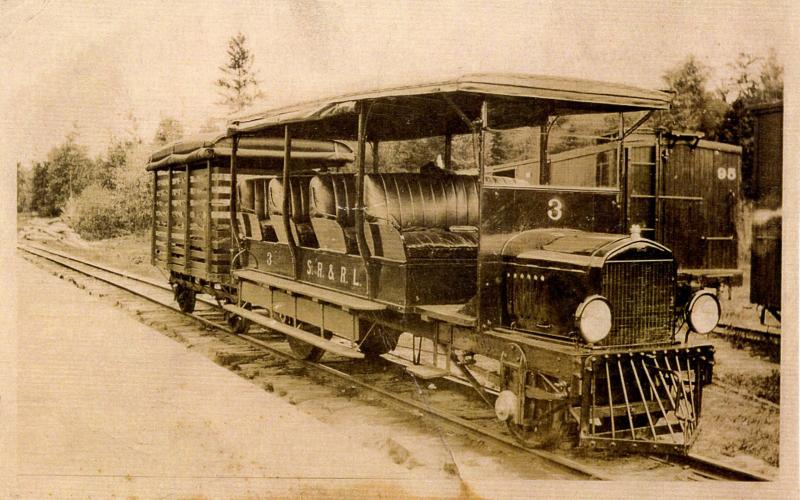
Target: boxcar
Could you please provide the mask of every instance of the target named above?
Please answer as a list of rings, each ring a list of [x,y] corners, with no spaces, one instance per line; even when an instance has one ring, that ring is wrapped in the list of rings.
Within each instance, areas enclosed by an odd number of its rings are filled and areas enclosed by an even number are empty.
[[[743,273],[738,269],[738,239],[735,224],[736,211],[741,193],[741,147],[702,139],[702,135],[683,132],[659,131],[634,134],[625,141],[623,160],[617,172],[617,144],[601,138],[598,144],[549,155],[547,185],[560,186],[565,190],[605,187],[615,191],[617,202],[610,206],[609,226],[600,229],[616,233],[635,224],[641,226],[642,234],[671,248],[680,266],[679,272],[682,279],[699,282],[701,286],[741,286]],[[535,184],[540,184],[541,176],[538,159],[492,166],[494,174],[524,179]]]
[[[678,282],[676,258],[667,246],[647,238],[614,211],[620,190],[606,186],[570,189],[493,176],[486,165],[488,135],[496,130],[534,127],[546,136],[554,117],[592,113],[618,113],[620,129],[614,144],[622,151],[625,139],[641,122],[627,128],[622,114],[668,109],[669,94],[614,84],[528,75],[482,74],[441,81],[365,91],[258,113],[230,121],[224,142],[229,145],[227,198],[219,202],[229,210],[229,228],[202,242],[231,249],[217,275],[191,273],[214,262],[213,258],[195,262],[180,251],[193,232],[184,226],[184,240],[170,243],[176,228],[171,211],[192,212],[191,195],[173,202],[172,189],[155,191],[154,207],[167,211],[154,228],[154,260],[171,268],[173,283],[196,290],[197,279],[219,278],[226,289],[222,309],[240,319],[241,332],[249,321],[285,335],[293,352],[301,359],[319,361],[325,352],[352,360],[395,350],[400,335],[410,336],[409,374],[426,380],[461,370],[514,436],[527,446],[542,446],[554,435],[576,437],[581,446],[637,451],[686,452],[697,434],[704,386],[710,382],[714,348],[688,332],[707,333],[717,324],[720,312],[716,296],[708,290],[694,290]],[[375,153],[371,170],[366,169],[367,143],[377,152],[383,142],[440,137],[443,169],[409,165],[404,173],[386,172]],[[354,170],[346,172],[298,168],[307,141],[356,141]],[[248,144],[283,135],[281,173],[268,178],[246,177]],[[182,160],[177,168],[158,174],[160,160],[154,157],[155,181],[190,193],[195,163]],[[453,139],[457,136],[471,140],[476,176],[452,170]],[[215,171],[203,172],[207,193],[200,203],[213,203]]]
[[[780,320],[781,302],[781,287],[782,173],[783,103],[768,103],[751,109],[755,118],[754,141],[753,176],[755,203],[751,256],[750,301],[762,307],[761,320],[765,321],[765,315],[768,311]]]

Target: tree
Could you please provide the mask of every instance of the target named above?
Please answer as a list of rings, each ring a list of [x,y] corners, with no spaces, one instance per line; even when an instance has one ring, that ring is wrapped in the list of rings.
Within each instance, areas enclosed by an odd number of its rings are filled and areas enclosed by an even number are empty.
[[[508,162],[512,154],[511,145],[507,137],[507,133],[503,131],[499,131],[491,133],[491,139],[488,152],[488,165],[501,165]]]
[[[710,68],[699,61],[691,54],[684,61],[665,73],[662,78],[669,88],[675,95],[669,111],[657,112],[653,119],[653,124],[658,127],[680,130],[700,131],[708,135],[712,135],[721,122],[727,106],[721,96],[716,95],[707,89],[710,72]]]
[[[17,212],[20,213],[28,211],[31,209],[30,201],[32,192],[32,172],[28,169],[24,168],[20,162],[17,162]]]
[[[429,137],[427,138],[397,141],[388,141],[380,144],[380,164],[391,171],[410,172],[416,171],[423,165],[429,162],[436,160],[437,155],[442,154],[444,150],[444,137]]]
[[[33,179],[32,208],[44,216],[54,216],[60,214],[70,197],[78,194],[90,183],[94,180],[96,173],[96,167],[89,157],[86,147],[76,142],[76,134],[70,133],[64,143],[50,150],[47,161],[34,165]]]
[[[249,106],[263,95],[259,88],[259,83],[256,78],[257,74],[252,68],[254,61],[254,55],[246,46],[246,37],[241,32],[229,39],[227,52],[228,58],[227,63],[219,68],[223,73],[223,77],[219,78],[215,83],[218,88],[218,93],[223,99],[217,103],[228,107],[232,113],[238,113]]]
[[[736,73],[723,90],[724,95],[736,94],[735,99],[726,113],[719,127],[712,136],[713,139],[723,142],[740,145],[742,149],[742,169],[743,189],[745,196],[752,198],[755,194],[753,190],[752,179],[754,136],[754,119],[749,107],[756,105],[781,100],[783,96],[783,67],[778,61],[775,53],[772,49],[765,60],[746,53],[740,53],[737,59],[731,66]],[[757,63],[763,60],[761,66],[757,68]]]
[[[178,120],[168,117],[161,120],[155,134],[153,142],[158,145],[165,145],[183,138],[184,134],[184,129],[182,124]]]
[[[37,162],[33,168],[31,183],[31,193],[30,206],[31,210],[36,212],[40,215],[47,216],[55,215],[56,211],[54,202],[50,198],[48,191],[48,174],[49,166],[47,162]]]

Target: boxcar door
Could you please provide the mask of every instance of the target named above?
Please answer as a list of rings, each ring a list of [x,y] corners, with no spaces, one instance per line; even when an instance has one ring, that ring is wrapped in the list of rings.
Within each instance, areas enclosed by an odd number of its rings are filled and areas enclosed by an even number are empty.
[[[679,143],[670,148],[662,144],[662,155],[659,175],[658,204],[657,240],[673,250],[676,259],[680,268],[693,269],[705,267],[706,245],[704,240],[707,230],[707,222],[704,211],[703,188],[708,186],[706,173],[711,171],[714,156],[707,151],[689,147],[687,143]]]

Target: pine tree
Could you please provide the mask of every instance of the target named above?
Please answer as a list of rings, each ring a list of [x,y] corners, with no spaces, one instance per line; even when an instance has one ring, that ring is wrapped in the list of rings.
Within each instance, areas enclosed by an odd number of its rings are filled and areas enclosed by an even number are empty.
[[[238,113],[249,106],[263,95],[259,88],[259,82],[256,78],[257,74],[252,68],[254,61],[254,55],[246,46],[246,38],[244,34],[238,33],[229,40],[227,53],[228,57],[227,63],[219,68],[225,74],[214,83],[218,88],[218,93],[222,99],[218,104],[226,106],[232,113]]]
[[[700,131],[711,136],[721,122],[727,106],[723,99],[707,89],[711,69],[705,65],[694,56],[690,55],[681,63],[664,74],[662,79],[675,94],[669,111],[657,113],[653,120],[656,127],[663,127],[676,130],[685,130]]]
[[[154,144],[161,145],[165,145],[183,138],[184,134],[184,129],[182,124],[176,119],[169,117],[161,119],[153,140]]]
[[[491,136],[488,154],[488,165],[501,165],[508,162],[511,153],[510,149],[511,147],[504,132],[500,131],[491,133]]]

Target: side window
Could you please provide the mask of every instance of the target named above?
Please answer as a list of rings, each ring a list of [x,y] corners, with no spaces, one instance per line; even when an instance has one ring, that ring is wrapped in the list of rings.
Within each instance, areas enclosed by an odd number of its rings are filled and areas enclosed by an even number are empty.
[[[616,187],[617,183],[617,175],[616,150],[602,151],[596,155],[596,187]]]

